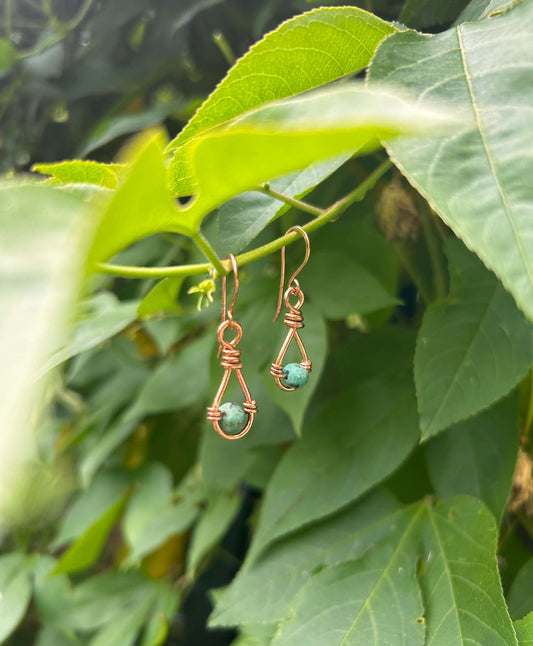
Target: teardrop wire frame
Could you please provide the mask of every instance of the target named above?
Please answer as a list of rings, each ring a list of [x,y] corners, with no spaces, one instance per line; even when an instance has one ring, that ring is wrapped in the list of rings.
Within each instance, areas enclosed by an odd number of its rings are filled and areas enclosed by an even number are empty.
[[[277,386],[282,390],[289,392],[296,390],[296,387],[288,386],[282,383],[281,378],[288,376],[283,371],[283,359],[292,340],[295,340],[300,351],[302,359],[300,363],[310,374],[312,367],[312,363],[309,359],[304,345],[299,335],[298,330],[304,327],[303,316],[300,311],[304,301],[304,295],[299,283],[297,277],[307,263],[310,255],[310,243],[308,235],[302,227],[296,226],[290,228],[286,233],[296,231],[303,237],[306,247],[304,259],[289,280],[287,289],[283,293],[286,263],[284,246],[281,251],[281,266],[280,289],[276,313],[273,321],[276,321],[280,313],[282,300],[288,310],[284,317],[284,322],[289,331],[282,345],[276,360],[271,366],[271,373],[275,380]],[[290,301],[290,296],[297,296],[297,301],[294,305]]]
[[[242,364],[240,360],[241,352],[236,347],[242,338],[243,333],[242,326],[233,319],[233,309],[235,304],[239,286],[237,263],[234,257],[230,253],[229,257],[234,275],[234,285],[233,296],[229,307],[227,310],[226,275],[222,281],[222,320],[217,330],[217,338],[219,345],[218,357],[222,349],[222,358],[221,365],[225,371],[211,407],[208,406],[207,419],[211,421],[216,432],[225,439],[234,440],[241,438],[248,433],[253,423],[257,409],[257,404],[252,398],[242,372]],[[222,414],[219,408],[224,394],[227,388],[232,372],[235,373],[245,397],[243,409],[248,416],[248,422],[240,433],[234,435],[226,434],[220,426]],[[227,329],[236,331],[234,338],[228,341],[223,337]]]

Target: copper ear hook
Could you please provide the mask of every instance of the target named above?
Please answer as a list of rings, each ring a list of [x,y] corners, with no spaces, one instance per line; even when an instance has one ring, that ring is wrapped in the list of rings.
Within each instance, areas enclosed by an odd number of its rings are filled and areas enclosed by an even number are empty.
[[[231,253],[228,256],[231,264],[234,278],[233,294],[229,309],[227,309],[227,277],[225,274],[222,278],[222,293],[221,297],[222,301],[222,309],[221,324],[228,320],[233,320],[233,312],[239,288],[238,267],[235,257]],[[219,342],[219,346],[217,356],[218,359],[223,348],[223,344]]]
[[[305,255],[303,261],[293,274],[288,282],[288,288],[290,288],[293,294],[298,294],[300,290],[299,282],[297,281],[297,277],[308,262],[310,255],[310,241],[307,232],[301,227],[297,225],[287,230],[286,235],[292,232],[299,232],[305,243]],[[280,287],[278,301],[276,310],[276,314],[273,320],[274,323],[279,316],[284,292],[284,288],[286,264],[286,248],[284,245],[281,250],[281,266]]]
[[[238,269],[235,257],[230,254],[229,258],[234,276],[234,283],[233,296],[229,308],[227,308],[227,295],[226,291],[227,285],[226,276],[223,276],[222,285],[222,319],[217,331],[217,338],[219,345],[219,355],[222,350],[222,358],[221,365],[224,369],[224,374],[212,405],[207,410],[207,419],[212,422],[214,428],[221,437],[231,440],[239,439],[248,433],[253,423],[257,408],[257,404],[252,398],[242,372],[241,351],[236,347],[242,338],[243,333],[242,326],[232,317],[239,286]],[[227,388],[232,373],[234,371],[243,392],[245,400],[242,408],[237,405],[230,403],[221,406],[222,398]],[[239,430],[232,429],[227,432],[222,428],[225,424],[224,416],[226,412],[223,407],[227,406],[241,408],[241,415],[247,415],[247,420],[243,427]],[[233,339],[229,340],[225,339],[225,333],[228,329],[236,331]]]
[[[285,247],[282,247],[280,289],[276,313],[275,322],[280,314],[282,299],[288,311],[284,317],[284,322],[288,332],[276,359],[271,366],[271,373],[275,380],[277,386],[283,391],[293,391],[305,384],[312,369],[312,363],[309,359],[304,345],[299,335],[298,330],[304,327],[303,316],[300,310],[304,302],[304,295],[299,283],[297,277],[307,263],[310,255],[310,243],[308,235],[301,226],[290,227],[287,233],[294,231],[298,232],[303,237],[306,247],[304,260],[292,275],[284,293],[285,273],[286,262],[285,257]],[[290,344],[294,338],[301,355],[301,364],[289,364],[283,367],[283,360]],[[298,300],[294,304],[290,302],[290,296],[296,296]],[[295,369],[299,376],[295,377]],[[291,371],[292,376],[288,377]]]

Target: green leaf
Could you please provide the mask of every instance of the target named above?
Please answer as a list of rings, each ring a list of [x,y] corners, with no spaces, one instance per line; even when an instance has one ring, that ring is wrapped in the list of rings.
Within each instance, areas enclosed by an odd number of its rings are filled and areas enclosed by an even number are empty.
[[[428,438],[456,422],[475,414],[507,394],[524,376],[531,367],[532,357],[531,327],[501,285],[476,257],[457,242],[447,246],[451,278],[450,296],[446,300],[433,304],[427,309],[418,337],[415,358],[415,377],[421,422],[422,438]]]
[[[32,455],[36,449],[31,420],[36,416],[35,406],[45,384],[44,380],[37,381],[38,374],[46,358],[64,339],[67,320],[80,284],[82,266],[86,245],[91,236],[90,221],[81,203],[74,197],[54,188],[25,183],[20,185],[7,184],[0,188],[0,256],[3,260],[0,270],[0,300],[1,304],[0,327],[0,389],[2,393],[2,405],[0,409],[0,471],[1,475],[0,500],[9,496],[13,488],[12,477],[18,465]]]
[[[326,358],[328,348],[327,327],[323,318],[314,306],[305,304],[302,310],[304,317],[305,328],[299,331],[300,336],[306,348],[308,355],[312,362],[312,371],[305,387],[289,393],[280,390],[276,385],[272,376],[265,371],[263,381],[266,390],[271,399],[286,412],[292,422],[297,435],[301,434],[304,417],[308,406],[319,383]],[[287,327],[278,322],[278,339],[272,350],[271,362],[275,361],[280,348],[288,332]],[[295,341],[292,341],[286,353],[284,362],[301,361],[301,357]]]
[[[417,534],[420,518],[424,512],[423,507],[418,507],[405,514],[398,524],[395,534],[377,544],[369,555],[360,559],[327,568],[313,577],[299,592],[291,606],[294,619],[281,625],[272,644],[274,646],[294,646],[304,644],[342,644],[348,646],[394,644],[400,646],[422,646],[426,644],[422,601],[416,578],[417,556],[417,543],[414,539]]]
[[[125,538],[132,546],[150,520],[151,522],[170,501],[173,490],[173,482],[172,473],[165,465],[158,463],[144,464],[136,475],[136,488],[129,501],[125,512],[122,525]]]
[[[220,540],[225,534],[240,508],[242,500],[236,491],[230,491],[221,493],[209,501],[205,510],[202,514],[199,522],[195,528],[187,556],[187,573],[194,578],[194,574],[198,566],[206,555]]]
[[[291,604],[298,591],[313,576],[314,572],[325,567],[352,560],[361,556],[375,543],[387,535],[391,527],[403,513],[399,505],[390,495],[378,489],[363,500],[325,520],[280,541],[267,550],[259,560],[254,562],[248,558],[234,580],[218,600],[210,621],[211,626],[216,627],[273,622],[291,618]]]
[[[86,532],[111,506],[121,500],[129,483],[127,479],[120,473],[109,473],[105,472],[98,475],[88,488],[80,494],[63,518],[57,534],[52,544],[54,550],[59,548]]]
[[[169,149],[175,149],[183,146],[203,133],[263,104],[306,91],[353,73],[367,66],[378,43],[395,30],[393,26],[360,9],[346,7],[317,9],[287,21],[253,46],[234,66],[182,131],[169,145]],[[176,194],[187,195],[195,192],[188,161],[188,151],[181,149],[178,160],[171,168],[171,181]]]
[[[311,423],[302,437],[287,452],[279,464],[266,491],[257,530],[249,552],[255,556],[274,540],[304,525],[328,515],[355,500],[399,466],[416,444],[418,437],[418,421],[413,383],[410,374],[400,367],[394,375],[386,375],[348,386],[337,397],[333,397],[316,420]]]
[[[178,301],[179,294],[184,280],[182,276],[166,278],[156,284],[143,299],[140,304],[137,311],[139,317],[144,317],[163,312],[181,312],[182,308]]]
[[[94,161],[84,160],[70,160],[54,163],[40,163],[32,165],[32,171],[38,173],[51,176],[58,183],[83,183],[113,189],[118,186],[120,174],[123,170],[123,166],[119,164],[105,164]]]
[[[178,501],[174,502],[170,486],[171,473],[163,465],[153,464],[142,470],[138,488],[132,498],[125,517],[124,527],[126,536],[131,549],[125,562],[129,564],[135,563],[173,536],[184,531],[192,525],[199,512],[199,506],[203,496],[203,485],[197,478],[187,479],[177,492]]]
[[[469,494],[482,500],[492,512],[498,521],[501,519],[510,493],[518,448],[517,397],[511,396],[482,413],[471,419],[456,425],[427,444],[426,451],[429,475],[437,493],[445,499],[458,494]]]
[[[123,114],[123,113],[107,115],[96,124],[84,139],[78,154],[84,157],[90,152],[124,135],[137,132],[156,125],[160,123],[170,115],[188,107],[184,100],[175,100],[156,104],[152,107],[137,114]]]
[[[166,183],[166,170],[163,154],[164,138],[161,132],[150,131],[137,137],[128,149],[125,158],[128,168],[124,170],[119,188],[115,191],[103,210],[89,258],[89,269],[95,263],[107,259],[141,238],[162,231],[170,231],[187,235],[193,231],[186,218],[175,205]]]
[[[518,638],[518,642],[520,646],[533,646],[533,613],[530,613],[528,616],[521,620],[515,622],[514,626],[515,626],[516,633]]]
[[[29,604],[32,592],[32,587],[28,569],[27,556],[16,553],[11,553],[0,556],[0,589],[1,593],[0,604],[0,643],[4,643],[22,620]]]
[[[157,591],[157,597],[154,606],[151,610],[151,617],[147,624],[141,641],[139,646],[158,646],[164,642],[167,636],[169,625],[174,618],[179,606],[181,594],[180,588],[178,586],[164,582],[160,582]]]
[[[140,605],[153,602],[157,593],[157,584],[149,579],[138,571],[132,570],[127,572],[117,571],[110,571],[96,575],[76,586],[69,596],[71,606],[68,610],[68,618],[73,626],[77,630],[85,632],[90,631],[114,624],[121,616],[127,615]]]
[[[120,302],[110,293],[101,292],[82,304],[84,311],[76,323],[69,342],[52,354],[46,362],[43,368],[43,373],[74,356],[90,349],[107,340],[124,329],[137,318],[138,301]]]
[[[114,504],[95,522],[89,527],[87,531],[78,538],[61,557],[54,571],[55,574],[70,572],[76,572],[85,569],[94,563],[98,558],[102,551],[108,536],[123,510],[128,495],[125,495]]]
[[[380,140],[401,135],[421,135],[429,130],[437,132],[457,124],[440,109],[423,109],[395,93],[369,90],[356,81],[332,88],[313,91],[302,96],[264,106],[237,119],[223,128],[217,128],[196,139],[191,146],[190,161],[198,187],[198,196],[181,212],[189,227],[198,227],[205,215],[223,202],[244,191],[253,189],[259,184],[308,166],[313,163],[348,152],[362,154],[380,146]]]
[[[191,342],[185,346],[175,355],[162,361],[146,381],[128,415],[128,419],[166,411],[179,410],[193,404],[205,401],[208,392],[209,380],[207,368],[213,347],[214,335],[208,335]]]
[[[489,646],[517,646],[517,642],[503,597],[496,558],[497,527],[491,514],[478,500],[460,496],[447,503],[427,508],[425,522],[421,529],[424,548],[423,571],[420,581],[425,608],[426,630],[426,643],[436,646],[463,646],[466,642]]]
[[[396,305],[400,302],[365,268],[351,259],[348,255],[338,251],[317,251],[312,254],[302,280],[310,281],[305,289],[313,302],[327,319],[342,319],[356,313],[363,315],[390,306]]]
[[[140,631],[143,625],[152,600],[148,599],[141,599],[134,605],[129,607],[124,614],[116,616],[113,621],[107,624],[88,642],[88,646],[133,646]]]
[[[216,239],[212,240],[219,257],[225,257],[230,253],[236,254],[244,249],[266,226],[285,212],[289,207],[277,200],[259,191],[250,191],[241,194],[220,206],[217,211]],[[330,175],[352,155],[348,154],[309,166],[304,169],[269,182],[270,188],[287,196],[301,199],[314,187]]]
[[[416,96],[420,106],[437,101],[470,120],[471,126],[460,126],[446,138],[427,137],[422,140],[405,139],[386,144],[392,159],[413,185],[429,202],[431,206],[500,279],[529,318],[533,318],[533,185],[523,179],[533,174],[533,125],[528,113],[533,100],[533,51],[530,45],[530,25],[533,18],[533,2],[521,1],[504,14],[474,23],[466,23],[435,36],[424,36],[410,32],[393,35],[380,46],[369,70],[370,87],[375,87],[385,81],[405,88]]]
[[[514,619],[520,619],[524,617],[533,610],[533,559],[529,559],[519,571],[514,580],[509,591],[507,601],[510,615]],[[531,636],[533,639],[533,631]]]
[[[139,423],[138,418],[129,418],[125,419],[121,418],[109,427],[106,427],[102,435],[84,454],[79,467],[79,472],[83,486],[88,486],[94,476],[98,470],[107,459],[130,435]]]

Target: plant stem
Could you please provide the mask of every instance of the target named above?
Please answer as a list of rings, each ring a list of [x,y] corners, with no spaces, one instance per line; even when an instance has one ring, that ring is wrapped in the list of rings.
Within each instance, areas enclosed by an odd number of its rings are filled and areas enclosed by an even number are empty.
[[[214,268],[219,275],[225,274],[227,272],[221,261],[218,257],[215,251],[208,241],[201,232],[199,232],[192,238],[197,245],[211,263]]]
[[[229,262],[219,260],[214,251],[205,238],[200,234],[193,239],[211,261],[210,263],[169,267],[143,267],[123,266],[104,263],[98,263],[96,267],[99,272],[127,278],[163,278],[177,276],[189,276],[207,273],[215,267],[218,276],[227,274],[230,270]],[[387,160],[379,166],[355,189],[326,209],[321,211],[319,216],[302,227],[308,234],[315,231],[331,221],[336,219],[354,203],[363,199],[368,191],[372,189],[380,178],[387,172],[392,165],[391,161]],[[296,232],[291,232],[271,242],[261,246],[249,252],[236,256],[237,265],[242,266],[263,258],[300,239],[300,235]]]
[[[213,42],[216,44],[226,60],[230,65],[234,65],[236,58],[227,40],[222,32],[217,31],[212,34]]]
[[[269,184],[264,184],[259,187],[260,191],[281,201],[300,210],[315,216],[319,216],[323,213],[323,209],[321,209],[303,201],[291,197],[281,193],[271,188]]]
[[[422,223],[427,246],[433,270],[434,283],[436,296],[440,299],[445,297],[447,293],[446,269],[444,259],[438,237],[434,226],[433,219],[426,206],[419,201],[419,206],[422,217]]]

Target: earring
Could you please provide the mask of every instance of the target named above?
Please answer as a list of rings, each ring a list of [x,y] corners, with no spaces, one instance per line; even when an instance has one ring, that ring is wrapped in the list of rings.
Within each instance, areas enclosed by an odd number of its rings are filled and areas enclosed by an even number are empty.
[[[300,310],[304,302],[304,295],[299,283],[297,277],[308,261],[310,254],[310,243],[308,235],[302,227],[296,226],[289,229],[286,233],[294,231],[301,235],[306,245],[305,257],[302,263],[294,273],[288,282],[287,289],[283,293],[285,277],[285,246],[281,251],[281,269],[280,288],[276,314],[273,320],[275,322],[280,314],[282,299],[287,309],[284,318],[284,323],[289,330],[275,362],[271,365],[271,373],[278,387],[285,391],[293,391],[304,386],[307,382],[312,368],[312,363],[308,357],[303,343],[299,335],[298,330],[304,327],[303,316]],[[293,338],[296,342],[301,354],[301,362],[283,365],[283,359]],[[297,300],[293,305],[290,300],[292,296]]]
[[[234,256],[230,254],[229,258],[234,276],[234,288],[230,307],[226,308],[227,299],[226,292],[226,276],[222,276],[222,320],[217,330],[217,338],[219,346],[218,356],[222,353],[221,365],[225,371],[212,405],[207,410],[207,419],[212,422],[214,428],[221,437],[230,440],[238,439],[246,435],[252,426],[257,409],[257,404],[251,397],[249,390],[242,373],[241,350],[235,348],[242,338],[243,332],[241,325],[233,319],[233,311],[239,287],[237,263]],[[245,400],[242,406],[236,403],[228,402],[221,405],[221,401],[229,382],[232,372],[235,373],[244,394]],[[232,340],[225,340],[225,334],[227,330],[232,330],[235,334]]]

